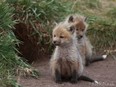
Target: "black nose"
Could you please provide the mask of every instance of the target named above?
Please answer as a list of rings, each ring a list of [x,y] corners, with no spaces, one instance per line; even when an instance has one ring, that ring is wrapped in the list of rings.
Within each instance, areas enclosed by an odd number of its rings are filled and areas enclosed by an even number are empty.
[[[58,43],[56,42],[58,41],[53,41],[54,44]]]
[[[54,46],[55,45],[59,45],[59,42],[57,41],[53,41]]]
[[[79,34],[78,39],[80,39],[84,36],[80,35]]]

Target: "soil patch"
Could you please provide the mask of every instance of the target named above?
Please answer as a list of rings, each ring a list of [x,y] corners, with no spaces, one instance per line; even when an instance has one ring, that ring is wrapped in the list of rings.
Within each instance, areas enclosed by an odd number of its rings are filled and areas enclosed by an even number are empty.
[[[39,79],[29,78],[21,78],[20,83],[21,85],[22,83],[23,87],[116,87],[116,61],[112,58],[108,57],[110,58],[108,58],[104,61],[102,61],[94,63],[87,67],[85,67],[84,74],[87,75],[96,80],[99,81],[99,84],[96,84],[84,81],[80,81],[76,84],[72,84],[67,82],[60,84],[55,83],[51,76],[49,68],[49,58],[51,57],[47,58],[48,57],[44,58],[41,60],[36,61],[32,66],[36,68],[40,71],[41,74]]]

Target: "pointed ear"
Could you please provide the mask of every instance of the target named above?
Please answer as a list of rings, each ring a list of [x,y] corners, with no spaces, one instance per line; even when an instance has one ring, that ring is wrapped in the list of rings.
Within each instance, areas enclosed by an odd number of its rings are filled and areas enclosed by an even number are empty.
[[[74,20],[73,16],[70,16],[68,20],[68,22],[73,22]]]

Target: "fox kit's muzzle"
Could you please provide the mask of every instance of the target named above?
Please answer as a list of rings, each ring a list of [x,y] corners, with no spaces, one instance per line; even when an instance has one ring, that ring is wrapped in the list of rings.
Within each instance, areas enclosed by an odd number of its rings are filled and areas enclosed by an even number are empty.
[[[53,41],[53,44],[57,46],[61,44],[60,43],[59,41]]]

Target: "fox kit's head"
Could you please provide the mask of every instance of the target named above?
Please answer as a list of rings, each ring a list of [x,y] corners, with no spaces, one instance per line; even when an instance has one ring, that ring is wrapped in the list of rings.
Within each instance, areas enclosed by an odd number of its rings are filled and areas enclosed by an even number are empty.
[[[71,26],[69,27],[65,25],[62,24],[64,23],[62,23],[58,24],[53,30],[53,34],[52,32],[53,39],[52,37],[53,41],[52,39],[53,43],[54,44],[59,46],[63,46],[72,42],[72,41],[76,36],[76,32],[75,27]]]
[[[86,17],[79,15],[72,15],[68,17],[67,22],[69,23],[73,23],[74,27],[76,27],[77,37],[79,39],[81,39],[85,34],[88,26],[86,22]]]

